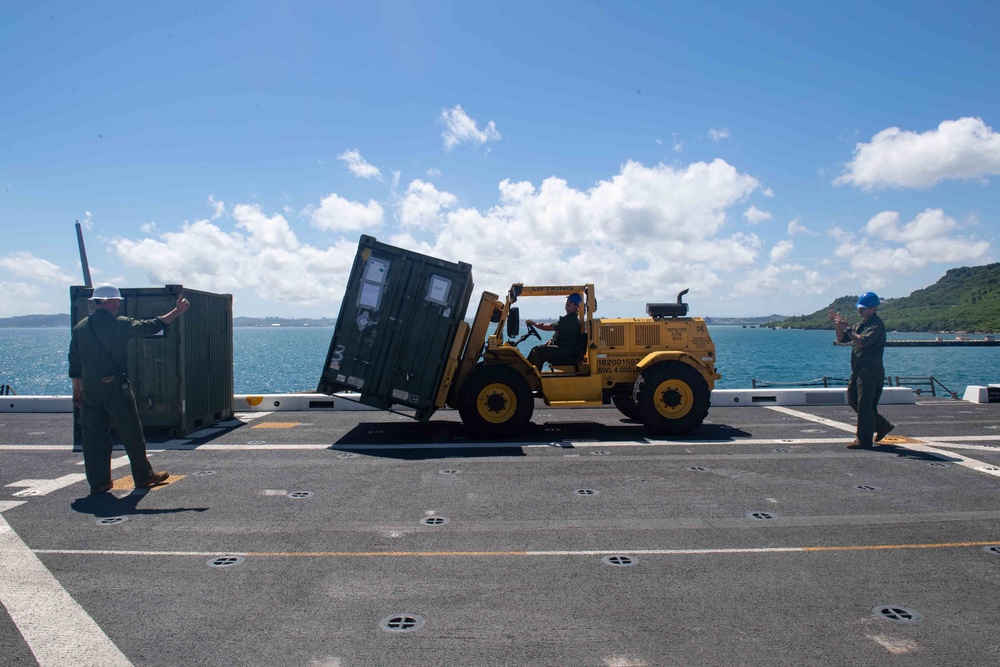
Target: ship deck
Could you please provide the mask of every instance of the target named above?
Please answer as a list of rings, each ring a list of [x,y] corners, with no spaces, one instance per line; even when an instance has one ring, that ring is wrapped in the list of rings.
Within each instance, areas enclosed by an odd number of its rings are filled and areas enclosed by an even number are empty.
[[[0,663],[134,665],[576,665],[883,664],[892,656],[906,655],[907,665],[990,664],[1000,662],[1000,506],[1000,405],[922,398],[915,404],[882,407],[897,429],[874,451],[848,450],[855,414],[846,406],[714,407],[703,427],[683,438],[654,438],[612,409],[536,410],[532,425],[514,440],[471,440],[453,412],[440,412],[427,424],[384,412],[254,412],[183,439],[148,444],[154,467],[172,472],[170,483],[149,491],[133,491],[123,451],[114,452],[115,492],[88,498],[79,454],[72,451],[71,414],[0,414]]]

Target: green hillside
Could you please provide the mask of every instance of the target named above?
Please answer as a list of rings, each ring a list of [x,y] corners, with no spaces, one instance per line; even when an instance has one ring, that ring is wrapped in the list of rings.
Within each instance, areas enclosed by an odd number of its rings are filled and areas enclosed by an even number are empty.
[[[951,269],[933,285],[914,292],[907,297],[883,300],[878,311],[888,330],[929,332],[946,331],[964,331],[972,333],[1000,333],[1000,262],[982,266]],[[856,319],[857,294],[839,297],[831,304],[811,314],[768,323],[768,326],[811,329],[832,329],[827,313],[831,308],[845,315],[852,321]]]

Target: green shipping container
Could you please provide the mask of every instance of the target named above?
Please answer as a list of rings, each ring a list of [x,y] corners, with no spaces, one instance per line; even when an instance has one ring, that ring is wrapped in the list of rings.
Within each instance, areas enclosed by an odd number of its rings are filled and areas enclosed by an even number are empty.
[[[128,374],[132,384],[138,410],[147,438],[184,437],[200,429],[233,416],[233,348],[232,295],[184,289],[181,285],[168,285],[161,288],[120,288],[123,300],[118,314],[138,319],[148,319],[167,313],[174,307],[178,294],[183,293],[191,304],[190,309],[168,325],[160,334],[130,341],[128,352]],[[91,313],[94,305],[89,299],[93,289],[74,285],[70,288],[72,325],[76,324]],[[74,441],[77,446],[80,441],[79,409],[74,409]]]
[[[360,392],[361,403],[383,409],[397,405],[416,410],[416,419],[425,420],[435,411],[435,402],[453,342],[466,314],[473,288],[471,264],[450,262],[385,244],[369,236],[362,235],[318,387],[319,392],[328,394],[340,391]]]

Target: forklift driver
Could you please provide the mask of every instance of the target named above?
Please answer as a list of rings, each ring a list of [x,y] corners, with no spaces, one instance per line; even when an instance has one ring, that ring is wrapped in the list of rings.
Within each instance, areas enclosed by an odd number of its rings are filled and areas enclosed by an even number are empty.
[[[541,330],[555,332],[553,338],[544,345],[535,346],[528,355],[528,361],[541,371],[544,363],[555,364],[574,364],[580,359],[579,344],[579,338],[581,334],[580,320],[577,314],[583,299],[580,293],[573,293],[568,296],[565,305],[566,315],[560,317],[557,323],[551,324],[538,323],[529,319],[525,323]]]

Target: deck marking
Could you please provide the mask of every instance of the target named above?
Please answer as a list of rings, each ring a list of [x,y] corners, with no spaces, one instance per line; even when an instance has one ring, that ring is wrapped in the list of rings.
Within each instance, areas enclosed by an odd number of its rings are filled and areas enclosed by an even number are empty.
[[[57,478],[48,480],[34,479],[27,479],[7,484],[6,487],[25,487],[14,494],[20,497],[30,497],[46,495],[86,479],[85,473],[72,473]],[[128,456],[114,458],[110,467],[115,468],[128,464]],[[82,461],[75,465],[83,465]]]
[[[298,422],[282,422],[267,421],[263,422],[259,422],[250,427],[253,429],[290,429],[302,424]]]
[[[560,550],[458,551],[372,551],[362,552],[340,551],[278,552],[248,552],[156,551],[35,549],[32,553],[39,554],[121,556],[182,557],[207,557],[223,555],[237,555],[246,557],[277,558],[380,558],[473,557],[554,557],[622,555],[746,555],[784,553],[804,553],[962,548],[1000,545],[999,539],[991,541],[865,545],[828,545],[785,547],[766,547],[666,549]]]
[[[0,600],[41,667],[85,664],[118,667],[126,667],[132,664],[89,615],[68,593],[20,538],[0,513]],[[22,502],[0,502],[0,512],[18,506]]]
[[[904,449],[928,454],[957,465],[1000,478],[1000,467],[948,451],[934,446],[947,447],[947,443],[931,438],[921,438],[909,437],[906,442],[895,445]],[[796,417],[852,432],[856,431],[856,425],[830,420],[807,413],[780,406],[765,406],[769,409]]]
[[[112,491],[135,490],[134,478],[130,475],[126,475],[118,479],[113,480],[113,486]],[[165,482],[149,487],[145,487],[150,491],[154,491],[172,484],[183,479],[187,475],[170,475]]]

